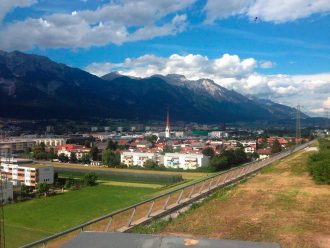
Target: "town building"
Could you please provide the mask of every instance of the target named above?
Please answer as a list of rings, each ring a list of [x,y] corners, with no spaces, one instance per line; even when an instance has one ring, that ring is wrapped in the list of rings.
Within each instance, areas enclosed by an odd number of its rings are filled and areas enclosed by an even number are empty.
[[[250,145],[245,147],[244,148],[244,152],[247,153],[252,153],[256,152],[256,146]]]
[[[58,146],[60,146],[66,144],[66,139],[62,138],[38,138],[34,139],[34,140],[37,145],[43,143],[47,146],[53,147]]]
[[[158,162],[157,155],[156,153],[137,152],[136,152],[122,152],[121,155],[121,163],[126,165],[129,166],[139,166],[143,167],[146,161],[148,160],[152,160],[156,162]]]
[[[71,153],[75,153],[77,159],[81,159],[84,155],[88,155],[89,154],[91,149],[84,146],[72,144],[67,144],[65,145],[56,147],[57,153],[57,155],[63,154],[69,157],[70,157]]]
[[[166,153],[162,158],[164,166],[168,168],[180,168],[185,170],[188,169],[196,169],[203,166],[207,166],[209,159],[208,157],[202,154],[195,154],[189,153],[191,154],[177,153]]]
[[[5,179],[11,182],[15,185],[19,185],[23,184],[27,186],[36,187],[40,183],[44,182],[48,184],[54,184],[54,167],[41,164],[29,163],[21,163],[18,161],[12,160],[8,162],[2,162],[0,168],[2,172],[2,179]]]
[[[26,139],[8,139],[6,140],[1,140],[0,143],[0,148],[1,156],[9,156],[18,152],[26,151],[28,149],[33,147],[36,143],[34,140]]]
[[[266,148],[262,149],[258,149],[257,152],[259,156],[259,159],[264,159],[269,158],[272,153],[272,152],[271,148]]]
[[[208,137],[212,138],[213,139],[227,138],[229,137],[229,133],[224,131],[212,131],[208,133]]]

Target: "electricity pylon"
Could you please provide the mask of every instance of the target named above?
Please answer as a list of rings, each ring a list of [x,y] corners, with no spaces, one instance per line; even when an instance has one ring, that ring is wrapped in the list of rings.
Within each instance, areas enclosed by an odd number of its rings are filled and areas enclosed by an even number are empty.
[[[296,119],[296,142],[295,142],[296,144],[300,143],[301,139],[301,116],[300,105],[297,106]]]

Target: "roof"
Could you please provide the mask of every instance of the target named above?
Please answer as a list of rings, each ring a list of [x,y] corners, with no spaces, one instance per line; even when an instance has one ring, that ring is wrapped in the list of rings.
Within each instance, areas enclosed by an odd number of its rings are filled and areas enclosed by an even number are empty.
[[[279,244],[273,243],[242,241],[231,240],[211,239],[202,239],[186,237],[166,236],[161,236],[141,234],[125,233],[116,233],[94,232],[81,232],[77,237],[71,240],[62,246],[62,248],[71,248],[75,247],[84,248],[90,247],[97,248],[164,248],[183,248],[187,247],[206,248],[219,248],[217,247],[226,248],[280,248]]]
[[[12,164],[8,164],[4,162],[0,164],[3,166],[9,166],[16,167],[16,166],[21,168],[25,167],[38,169],[41,168],[54,167],[51,165],[49,165],[37,163],[27,163],[21,164],[17,163]]]

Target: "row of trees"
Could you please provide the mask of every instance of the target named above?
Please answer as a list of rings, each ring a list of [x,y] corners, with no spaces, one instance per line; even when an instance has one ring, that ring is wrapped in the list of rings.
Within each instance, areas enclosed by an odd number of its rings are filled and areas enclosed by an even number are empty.
[[[44,143],[40,143],[31,150],[33,158],[35,159],[42,160],[46,160],[59,159],[59,161],[64,162],[70,162],[74,163],[79,162],[88,163],[92,160],[96,161],[101,159],[100,158],[99,150],[96,146],[92,146],[90,151],[88,154],[84,154],[81,158],[77,159],[76,153],[73,152],[68,156],[62,153],[58,155],[55,152],[53,147],[46,149],[46,147]]]
[[[237,165],[248,161],[248,159],[247,155],[242,147],[239,147],[234,150],[224,150],[220,155],[216,155],[214,150],[210,147],[203,149],[203,154],[210,157],[210,160],[207,169],[211,171],[219,171],[226,170]]]

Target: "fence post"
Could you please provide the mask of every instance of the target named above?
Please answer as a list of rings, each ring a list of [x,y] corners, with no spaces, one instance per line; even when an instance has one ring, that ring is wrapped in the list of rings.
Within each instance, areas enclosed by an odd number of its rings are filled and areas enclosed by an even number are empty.
[[[199,193],[200,195],[202,191],[205,184],[205,181],[203,181],[203,183],[199,191]]]
[[[171,196],[171,194],[169,194],[165,203],[164,204],[163,209],[166,210],[167,205]]]
[[[147,217],[150,217],[152,210],[155,202],[153,199],[151,206],[149,208],[147,215]]]
[[[220,182],[221,176],[223,175],[219,175],[219,177],[217,181],[215,186],[218,186]]]
[[[181,200],[184,190],[185,189],[182,189],[180,194],[178,198],[176,203],[179,204]]]
[[[107,225],[105,229],[105,232],[108,232],[112,223],[112,216],[111,216]]]
[[[136,206],[135,208],[134,206],[133,211],[129,219],[127,226],[130,226],[133,219],[134,215],[136,211]]]
[[[242,170],[239,172],[238,177],[237,175],[235,179],[240,177],[245,174],[244,173],[244,172],[246,168],[246,166],[243,166]]]
[[[225,183],[231,181],[232,175],[232,173],[233,175],[235,171],[233,170],[227,173],[229,174],[227,175]]]
[[[209,185],[208,190],[210,190],[212,185],[213,179],[215,178],[212,178]]]
[[[195,185],[193,185],[192,189],[189,195],[189,199],[193,198],[192,197],[193,191],[194,193]]]

